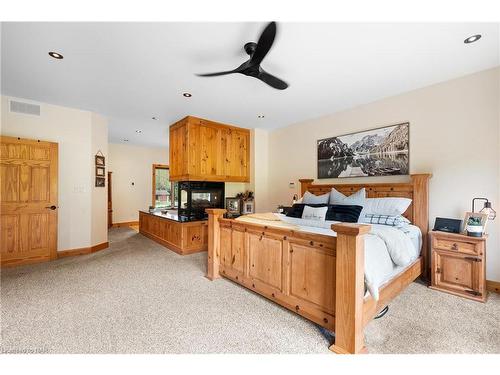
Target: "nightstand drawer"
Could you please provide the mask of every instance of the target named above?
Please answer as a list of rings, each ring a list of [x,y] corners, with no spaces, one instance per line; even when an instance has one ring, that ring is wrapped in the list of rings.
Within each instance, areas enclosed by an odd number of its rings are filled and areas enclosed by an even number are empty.
[[[470,254],[475,255],[479,255],[482,244],[478,243],[459,241],[454,241],[450,239],[438,238],[434,237],[432,247],[436,249],[452,251],[456,251],[460,253]]]

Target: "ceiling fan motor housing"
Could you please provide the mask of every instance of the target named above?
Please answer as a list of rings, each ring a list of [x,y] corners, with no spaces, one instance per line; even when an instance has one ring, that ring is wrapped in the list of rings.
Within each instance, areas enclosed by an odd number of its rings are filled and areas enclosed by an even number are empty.
[[[244,47],[246,53],[251,56],[255,51],[257,46],[257,43],[253,42],[249,42],[245,44]]]

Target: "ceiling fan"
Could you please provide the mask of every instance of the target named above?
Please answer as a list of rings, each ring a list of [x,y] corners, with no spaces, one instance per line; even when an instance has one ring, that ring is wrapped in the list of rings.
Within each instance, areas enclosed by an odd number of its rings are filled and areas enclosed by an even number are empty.
[[[282,80],[268,73],[262,69],[261,64],[262,61],[272,47],[276,34],[277,27],[275,22],[270,22],[265,28],[259,38],[258,42],[249,42],[244,45],[244,48],[250,59],[246,61],[234,70],[203,74],[197,74],[198,76],[205,77],[209,77],[218,76],[236,73],[239,73],[259,79],[275,89],[283,90],[287,88],[288,84]]]

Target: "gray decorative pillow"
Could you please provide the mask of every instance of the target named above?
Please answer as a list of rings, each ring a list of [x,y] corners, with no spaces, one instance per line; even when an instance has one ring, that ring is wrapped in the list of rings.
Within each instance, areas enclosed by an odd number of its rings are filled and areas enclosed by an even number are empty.
[[[365,187],[352,194],[348,196],[345,195],[334,188],[332,188],[330,193],[329,202],[330,205],[355,205],[365,207],[366,203],[366,194]],[[364,216],[364,208],[361,213],[357,222],[361,222]]]
[[[330,195],[329,204],[346,205],[357,205],[364,206],[365,204],[366,195],[365,188],[363,188],[352,194],[348,196],[345,195],[334,188],[331,189]]]
[[[302,203],[307,204],[328,204],[330,193],[322,194],[324,195],[317,196],[307,191],[302,198]]]

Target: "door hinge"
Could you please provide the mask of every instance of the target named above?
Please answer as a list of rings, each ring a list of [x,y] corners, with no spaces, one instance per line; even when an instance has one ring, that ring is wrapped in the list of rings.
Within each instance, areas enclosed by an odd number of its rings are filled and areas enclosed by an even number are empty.
[[[435,272],[436,272],[436,274],[442,273],[441,272],[441,270],[438,266]]]
[[[463,259],[470,260],[476,262],[481,262],[482,260],[481,258],[477,257],[466,257]]]

